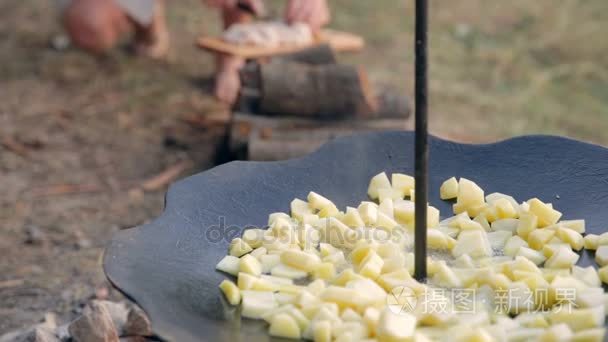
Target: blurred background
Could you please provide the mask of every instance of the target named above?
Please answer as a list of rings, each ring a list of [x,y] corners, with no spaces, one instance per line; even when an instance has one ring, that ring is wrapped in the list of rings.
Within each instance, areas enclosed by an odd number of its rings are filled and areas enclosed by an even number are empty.
[[[196,118],[223,117],[229,110],[212,97],[214,61],[211,55],[196,48],[193,43],[200,34],[219,34],[221,26],[218,13],[193,0],[169,1],[167,11],[172,46],[166,63],[136,58],[124,47],[101,59],[72,48],[66,47],[53,1],[0,1],[0,181],[0,333],[34,323],[51,310],[67,320],[74,316],[85,301],[91,298],[119,298],[119,294],[109,288],[99,263],[102,250],[114,231],[141,224],[160,214],[168,180],[212,167],[225,129],[220,125],[196,125]],[[608,2],[601,0],[430,1],[430,129],[433,135],[464,142],[490,142],[522,134],[556,134],[604,145],[608,144],[608,40],[605,36],[608,23]],[[368,45],[362,53],[340,55],[340,61],[366,66],[371,78],[391,84],[413,98],[413,2],[400,0],[355,1],[329,0],[332,11],[332,27],[364,36]],[[283,0],[268,1],[269,8],[283,6]]]

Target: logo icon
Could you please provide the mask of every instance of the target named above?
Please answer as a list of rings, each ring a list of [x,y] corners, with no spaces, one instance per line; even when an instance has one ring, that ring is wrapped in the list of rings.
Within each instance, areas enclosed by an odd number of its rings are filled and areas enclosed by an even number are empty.
[[[411,288],[404,286],[397,286],[392,289],[388,295],[386,301],[387,301],[387,305],[390,311],[395,314],[399,314],[412,312],[415,310],[417,303],[417,297],[415,293]]]

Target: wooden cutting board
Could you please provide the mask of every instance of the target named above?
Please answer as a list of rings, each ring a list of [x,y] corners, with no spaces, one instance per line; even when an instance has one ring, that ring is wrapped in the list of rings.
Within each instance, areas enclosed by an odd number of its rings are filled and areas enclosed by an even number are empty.
[[[254,58],[269,57],[282,54],[293,53],[320,44],[329,44],[335,51],[346,52],[354,52],[359,51],[364,47],[365,43],[363,38],[357,35],[350,33],[336,30],[324,29],[316,36],[315,42],[311,44],[293,45],[285,45],[277,47],[268,47],[254,46],[238,45],[226,42],[219,37],[202,36],[197,41],[197,45],[203,49],[214,52],[219,52],[245,58]]]

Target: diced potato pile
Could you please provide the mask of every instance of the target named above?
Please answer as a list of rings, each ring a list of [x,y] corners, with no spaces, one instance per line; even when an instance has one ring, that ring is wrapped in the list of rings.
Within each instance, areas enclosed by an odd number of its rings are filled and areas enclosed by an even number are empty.
[[[608,234],[585,236],[585,220],[560,220],[562,215],[553,205],[536,198],[520,203],[510,196],[499,193],[486,194],[476,183],[464,178],[450,178],[441,185],[440,198],[447,200],[455,199],[452,216],[441,221],[438,209],[428,206],[428,281],[421,283],[412,278],[414,261],[412,250],[415,205],[411,198],[414,192],[414,177],[394,173],[390,179],[384,172],[372,177],[368,190],[370,200],[341,211],[333,202],[319,194],[311,192],[306,200],[296,199],[291,203],[291,214],[275,213],[270,215],[267,229],[250,229],[230,243],[229,254],[217,264],[217,269],[236,277],[236,283],[225,279],[219,287],[230,305],[241,305],[243,317],[266,320],[271,336],[319,341],[554,341],[604,341],[604,324],[608,295],[603,292],[602,282],[608,283]],[[595,258],[601,269],[576,267],[582,248],[596,250]],[[463,301],[464,294],[474,296]]]

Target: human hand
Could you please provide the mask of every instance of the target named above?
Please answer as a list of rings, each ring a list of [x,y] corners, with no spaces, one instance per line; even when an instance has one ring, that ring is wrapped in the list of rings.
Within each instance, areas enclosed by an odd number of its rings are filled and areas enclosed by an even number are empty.
[[[326,0],[290,0],[285,13],[285,18],[288,23],[300,22],[303,23],[308,24],[313,31],[318,31],[323,26],[327,24],[330,20],[330,11]]]
[[[250,10],[254,15],[259,16],[263,15],[265,11],[264,4],[262,0],[202,0],[208,5],[214,7],[219,8],[225,11],[244,10],[245,7]]]

